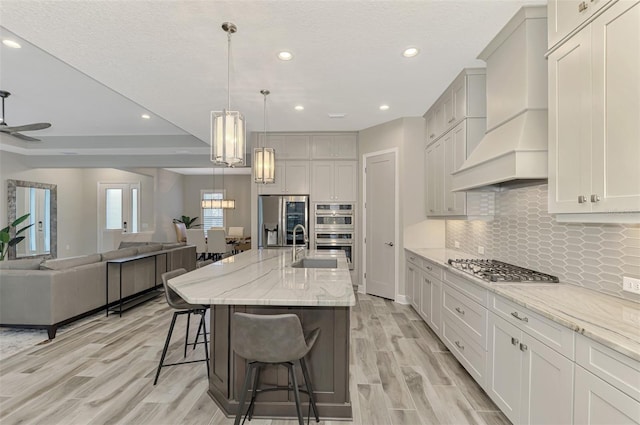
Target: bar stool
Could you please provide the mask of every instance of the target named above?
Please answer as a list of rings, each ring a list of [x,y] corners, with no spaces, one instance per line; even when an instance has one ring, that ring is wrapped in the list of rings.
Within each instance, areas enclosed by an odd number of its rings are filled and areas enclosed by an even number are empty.
[[[167,285],[167,281],[186,272],[185,268],[181,268],[161,274],[167,302],[174,310],[172,321],[170,327],[165,343],[154,381],[154,385],[156,385],[162,367],[206,361],[207,375],[210,374],[208,343],[205,322],[205,316],[208,306],[189,304]],[[191,313],[201,315],[200,322],[198,329],[198,336],[203,329],[205,355],[205,359],[196,360],[165,364],[164,362],[173,331],[178,315],[182,315],[187,314],[187,326],[185,338],[184,355],[186,357],[190,319]],[[196,336],[196,342],[193,343],[194,349],[198,339]]]
[[[234,352],[249,362],[235,420],[235,425],[239,425],[245,400],[252,374],[255,374],[251,400],[245,416],[251,420],[255,401],[258,394],[265,391],[282,390],[293,391],[299,425],[304,425],[299,393],[301,391],[308,394],[310,405],[313,410],[316,422],[320,422],[308,371],[304,357],[309,353],[318,337],[320,329],[313,330],[305,340],[300,320],[296,314],[260,315],[241,313],[234,313],[232,328],[233,339],[232,344]],[[287,367],[291,385],[258,389],[260,372],[262,367],[269,364],[281,364]],[[299,389],[294,364],[295,360],[300,363],[307,390]]]

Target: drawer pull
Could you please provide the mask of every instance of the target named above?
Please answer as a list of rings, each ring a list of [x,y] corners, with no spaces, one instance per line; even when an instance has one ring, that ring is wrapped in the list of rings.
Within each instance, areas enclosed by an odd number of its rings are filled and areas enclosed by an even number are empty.
[[[516,338],[512,337],[511,340],[512,345],[517,346],[519,344],[519,340]]]
[[[415,261],[415,257],[409,256],[411,257],[409,257],[411,261]]]
[[[424,280],[427,284],[431,284],[431,281],[429,279],[425,278]]]
[[[520,343],[520,350],[524,352],[525,351],[528,349],[527,345],[525,344]]]
[[[456,307],[455,309],[459,314],[464,315],[465,313],[465,311],[460,309],[460,307]]]
[[[430,271],[432,270],[432,267],[430,266],[426,266],[426,269]]]
[[[581,12],[585,11],[588,7],[587,3],[584,1],[582,1],[578,6],[578,11]]]
[[[578,203],[581,204],[586,203],[587,201],[587,197],[583,195],[579,195],[578,198]]]
[[[464,350],[464,346],[460,344],[460,342],[458,341],[456,341],[454,342],[457,347],[461,350]]]
[[[511,315],[517,319],[526,322],[528,322],[528,318],[526,317],[520,317],[518,313],[519,312],[511,312]]]

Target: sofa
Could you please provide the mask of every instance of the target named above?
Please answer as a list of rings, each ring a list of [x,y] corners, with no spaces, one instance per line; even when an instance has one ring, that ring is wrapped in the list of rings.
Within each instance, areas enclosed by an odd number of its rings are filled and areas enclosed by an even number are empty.
[[[140,255],[143,257],[120,265],[114,264],[109,265],[108,283],[109,305],[114,305],[120,301],[120,282],[122,282],[122,298],[126,300],[153,290],[162,283],[161,278],[163,272],[183,268],[189,271],[194,270],[196,265],[196,246],[174,243],[122,243],[119,249],[107,252],[60,259],[25,259],[0,262],[0,326],[47,329],[50,340],[54,338],[58,327],[106,308],[107,268],[107,261]],[[158,257],[141,255],[157,252],[167,253]]]

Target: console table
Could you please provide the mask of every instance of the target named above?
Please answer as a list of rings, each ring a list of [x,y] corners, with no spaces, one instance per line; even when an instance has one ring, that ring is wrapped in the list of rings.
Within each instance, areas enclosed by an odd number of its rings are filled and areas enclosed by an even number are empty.
[[[156,297],[160,293],[144,291],[140,294],[133,294],[130,298],[123,302],[122,293],[122,266],[128,263],[152,257],[154,258],[154,286],[149,289],[154,289],[158,286],[157,265],[157,260],[158,256],[165,255],[165,272],[167,271],[168,265],[167,251],[144,253],[133,256],[114,259],[110,260],[106,260],[106,281],[105,285],[106,299],[106,316],[109,316],[109,311],[118,312],[121,318],[122,312]],[[109,270],[111,265],[117,265],[119,268],[119,297],[118,304],[112,307],[109,306]]]

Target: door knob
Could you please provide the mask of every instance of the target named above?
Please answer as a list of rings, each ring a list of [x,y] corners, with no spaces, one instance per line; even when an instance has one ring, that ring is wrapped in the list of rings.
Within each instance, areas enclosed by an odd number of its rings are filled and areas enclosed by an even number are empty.
[[[385,244],[391,247],[395,246],[394,245],[394,243],[392,242],[386,242]]]

